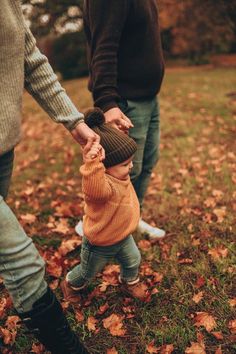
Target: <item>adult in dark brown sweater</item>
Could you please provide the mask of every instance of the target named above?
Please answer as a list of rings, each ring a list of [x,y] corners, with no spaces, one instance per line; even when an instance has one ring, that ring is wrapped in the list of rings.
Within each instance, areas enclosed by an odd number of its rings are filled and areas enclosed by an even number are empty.
[[[140,203],[141,209],[145,194],[153,168],[159,157],[159,106],[156,97],[160,89],[164,72],[164,67],[158,19],[157,0],[84,0],[84,26],[88,44],[88,59],[90,76],[89,81],[89,88],[93,95],[94,105],[99,107],[104,111],[106,120],[119,128],[131,128],[129,133],[139,146],[133,162],[134,166],[131,173],[131,178]],[[164,230],[152,227],[140,219],[139,227],[141,231],[149,234],[150,238],[162,238],[165,234]],[[133,126],[129,125],[131,120]]]

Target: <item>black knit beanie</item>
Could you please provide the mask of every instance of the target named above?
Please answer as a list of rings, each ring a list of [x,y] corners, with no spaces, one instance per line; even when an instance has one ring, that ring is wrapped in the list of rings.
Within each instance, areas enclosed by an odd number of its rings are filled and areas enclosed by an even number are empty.
[[[113,127],[109,123],[105,123],[105,119],[104,114],[101,109],[97,108],[89,109],[85,114],[85,122],[94,132],[100,136],[100,143],[105,151],[105,158],[103,161],[105,167],[110,167],[119,164],[128,159],[136,152],[137,146],[134,140],[126,134]]]

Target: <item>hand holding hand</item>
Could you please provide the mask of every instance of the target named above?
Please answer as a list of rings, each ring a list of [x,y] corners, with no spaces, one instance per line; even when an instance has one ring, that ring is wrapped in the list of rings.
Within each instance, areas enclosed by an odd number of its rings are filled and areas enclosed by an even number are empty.
[[[83,122],[84,123],[80,122],[82,123],[78,123],[76,127],[71,131],[71,134],[76,141],[82,146],[86,145],[86,144],[88,141],[100,143],[100,137],[91,129]]]
[[[90,140],[89,140],[85,146],[84,145],[83,152],[83,158],[84,162],[86,161],[90,161],[94,159],[98,156],[100,156],[100,162],[101,160],[101,156],[103,156],[102,160],[106,156],[102,155],[104,154],[104,150],[100,144],[98,143],[100,142],[94,142]]]
[[[109,110],[104,114],[106,122],[111,124],[113,127],[118,129],[126,133],[128,133],[129,128],[133,127],[133,125],[129,118],[117,107],[114,107]]]

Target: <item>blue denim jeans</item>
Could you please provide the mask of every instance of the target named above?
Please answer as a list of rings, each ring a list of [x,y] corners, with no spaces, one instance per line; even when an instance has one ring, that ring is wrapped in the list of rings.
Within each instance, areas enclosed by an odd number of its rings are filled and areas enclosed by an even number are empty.
[[[32,241],[32,239],[27,236],[17,220],[15,216],[4,200],[6,198],[10,182],[13,166],[14,152],[12,151],[8,153],[0,156],[0,275],[3,279],[4,283],[12,298],[14,306],[19,313],[30,311],[34,302],[38,300],[47,290],[47,284],[44,279],[45,267],[44,261],[40,256]]]
[[[132,182],[140,203],[140,207],[142,208],[143,201],[149,182],[152,171],[159,158],[160,127],[160,116],[158,99],[156,97],[151,99],[135,101],[127,100],[123,100],[120,104],[120,108],[131,120],[134,126],[129,132],[130,136],[136,141],[138,148],[133,160],[133,167],[130,175]]]
[[[81,263],[74,267],[72,271],[68,273],[68,280],[71,285],[77,287],[83,286],[85,284],[89,283],[89,281],[93,279],[97,273],[99,273],[110,260],[115,258],[120,264],[121,268],[121,279],[126,282],[135,280],[137,278],[141,257],[140,253],[132,236],[131,235],[126,238],[118,243],[110,246],[99,246],[91,245],[88,240],[84,237],[83,239],[81,253]]]

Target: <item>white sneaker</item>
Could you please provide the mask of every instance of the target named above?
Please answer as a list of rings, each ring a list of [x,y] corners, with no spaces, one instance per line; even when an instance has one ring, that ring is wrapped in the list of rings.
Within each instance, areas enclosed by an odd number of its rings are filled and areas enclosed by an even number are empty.
[[[75,229],[75,230],[78,235],[82,237],[84,236],[83,226],[83,222],[81,219],[76,226]]]
[[[165,231],[156,227],[154,227],[145,222],[144,220],[140,219],[138,226],[138,231],[144,234],[147,234],[149,239],[152,240],[156,240],[164,238],[166,233],[165,232]]]

